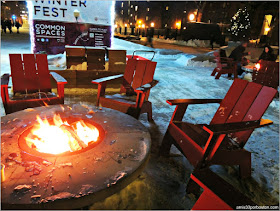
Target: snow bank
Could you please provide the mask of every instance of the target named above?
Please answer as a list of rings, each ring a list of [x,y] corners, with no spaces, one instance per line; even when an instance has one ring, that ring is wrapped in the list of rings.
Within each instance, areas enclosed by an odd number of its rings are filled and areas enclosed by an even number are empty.
[[[66,69],[66,52],[63,53],[65,54],[49,55],[47,56],[48,60],[48,64],[50,69],[57,69],[59,68]]]
[[[166,43],[179,45],[181,46],[198,47],[210,47],[210,41],[208,40],[197,40],[199,39],[185,41],[181,40],[167,39],[166,40],[164,39],[154,38],[155,41]],[[215,43],[214,42],[214,47],[219,47],[219,45]]]

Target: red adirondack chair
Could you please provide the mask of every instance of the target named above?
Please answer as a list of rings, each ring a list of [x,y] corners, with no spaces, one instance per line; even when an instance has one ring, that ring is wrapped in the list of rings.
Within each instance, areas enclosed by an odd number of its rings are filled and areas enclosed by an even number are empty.
[[[233,59],[226,57],[225,52],[223,56],[221,56],[221,50],[219,51],[215,51],[214,53],[215,59],[214,59],[216,63],[216,67],[213,71],[211,75],[211,76],[215,76],[215,79],[219,79],[222,74],[233,74],[235,79],[236,77],[237,79],[237,63],[233,61]],[[217,72],[217,76],[216,74]]]
[[[192,210],[227,210],[244,209],[245,205],[252,206],[256,206],[256,204],[250,199],[241,193],[231,185],[224,180],[213,172],[208,168],[203,169],[195,170],[191,175],[189,182],[193,182],[203,189],[203,192],[198,199],[192,208]]]
[[[252,77],[252,81],[256,83],[257,83],[277,89],[279,85],[279,63],[272,61],[261,60],[259,61],[260,65],[260,69],[259,70],[255,69],[253,72]]]
[[[48,66],[47,55],[43,54],[9,54],[12,80],[13,88],[13,97],[11,98],[9,97],[8,88],[9,79],[10,75],[5,73],[1,78],[1,95],[6,114],[33,107],[55,104],[64,104],[64,86],[67,82],[65,79],[56,73],[52,72],[49,72]],[[57,88],[58,96],[52,93],[51,92],[51,88],[50,75],[56,80],[57,84]]]
[[[105,107],[114,109],[130,115],[138,119],[141,113],[148,113],[148,120],[152,122],[152,104],[148,100],[150,89],[156,85],[158,81],[153,79],[154,74],[157,63],[140,56],[127,55],[127,62],[124,74],[116,75],[94,80],[91,82],[94,84],[98,84],[97,107],[100,104]],[[110,95],[105,95],[106,83],[121,78],[123,79],[120,90],[120,94]]]
[[[172,144],[175,144],[187,158],[194,167],[198,168],[215,164],[224,165],[239,165],[240,175],[243,177],[249,177],[251,174],[251,153],[243,148],[255,128],[261,127],[273,123],[269,120],[260,120],[277,92],[275,89],[251,82],[239,79],[235,79],[224,99],[188,99],[168,100],[169,105],[177,105],[162,143],[160,152],[164,155],[168,155]],[[204,104],[206,103],[219,103],[221,104],[209,125],[194,125],[189,123],[181,122],[188,105],[195,104]]]

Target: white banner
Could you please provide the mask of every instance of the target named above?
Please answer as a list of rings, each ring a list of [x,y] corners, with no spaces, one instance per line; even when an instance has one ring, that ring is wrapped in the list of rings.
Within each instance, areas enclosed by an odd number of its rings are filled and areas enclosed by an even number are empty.
[[[101,1],[69,0],[60,0],[52,1],[44,0],[38,1],[32,0],[33,14],[33,20],[43,20],[65,22],[76,22],[74,15],[74,11],[77,10],[80,12],[80,16],[77,21],[83,23],[88,23],[98,25],[106,25],[108,26],[112,24],[112,9],[114,2],[112,1]]]

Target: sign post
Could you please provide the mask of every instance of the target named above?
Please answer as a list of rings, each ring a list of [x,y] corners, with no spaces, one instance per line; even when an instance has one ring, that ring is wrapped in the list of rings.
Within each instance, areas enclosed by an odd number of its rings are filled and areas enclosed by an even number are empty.
[[[65,52],[65,45],[76,46],[107,47],[111,47],[111,42],[113,34],[114,5],[115,5],[114,1],[84,1],[80,0],[74,1],[67,0],[61,1],[27,1],[29,12],[30,33],[33,52],[35,53],[42,52],[49,54],[57,54]]]

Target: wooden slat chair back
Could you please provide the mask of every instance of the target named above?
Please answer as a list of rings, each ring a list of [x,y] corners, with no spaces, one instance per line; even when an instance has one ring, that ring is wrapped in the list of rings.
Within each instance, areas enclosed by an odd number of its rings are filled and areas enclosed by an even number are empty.
[[[126,93],[131,94],[135,92],[133,90],[145,84],[152,82],[156,66],[156,62],[153,62],[149,60],[138,60],[130,58],[131,59],[128,59],[125,71],[123,78],[123,83],[121,86],[120,93]],[[147,100],[149,96],[149,92],[146,96]]]
[[[140,56],[134,56],[127,55],[127,62],[124,74],[94,80],[91,82],[98,85],[97,106],[101,105],[107,107],[126,113],[138,119],[141,113],[147,113],[149,121],[153,120],[152,119],[152,106],[148,99],[150,93],[150,89],[159,82],[153,79],[157,63]],[[122,82],[120,90],[120,94],[114,95],[105,95],[105,91],[107,82],[118,79],[122,78]]]
[[[47,55],[43,54],[9,54],[10,60],[11,73],[13,88],[13,96],[14,97],[10,98],[8,88],[10,74],[5,74],[1,76],[1,96],[4,107],[7,114],[28,108],[47,105],[58,104],[64,104],[64,85],[68,82],[62,77],[54,72],[49,72],[48,65]],[[57,84],[57,95],[51,92],[51,83],[50,79],[51,75]]]
[[[11,75],[12,75],[13,89],[14,94],[19,93],[25,93],[46,92],[50,92],[51,90],[50,76],[49,74],[47,56],[46,54],[9,54],[10,59]]]
[[[275,90],[269,87],[254,83],[249,83],[248,81],[237,79],[239,80],[235,80],[221,103],[210,124],[218,124],[239,122],[246,121],[251,121],[260,120],[270,104],[272,100],[275,95]],[[240,145],[244,146],[249,138],[253,130],[249,130],[232,134],[232,136]]]
[[[211,76],[215,76],[215,79],[219,79],[222,74],[234,74],[234,78],[237,78],[237,66],[236,62],[235,62],[230,58],[226,57],[226,54],[224,50],[220,49],[219,51],[215,51],[213,54],[215,58],[216,66],[214,70],[212,71]]]
[[[217,99],[189,99],[171,100],[167,101],[170,105],[177,105],[164,138],[161,148],[161,155],[169,154],[170,148],[172,144],[176,145],[179,150],[185,155],[192,165],[198,168],[209,165],[219,164],[220,165],[239,165],[240,175],[243,177],[249,177],[251,174],[251,153],[243,148],[255,128],[262,127],[273,123],[269,120],[265,121],[261,119],[266,110],[273,99],[277,91],[273,88],[239,79],[235,79],[228,92],[223,100]],[[218,109],[209,125],[196,125],[181,121],[189,104],[204,104],[206,103],[221,103]]]
[[[79,48],[70,46],[66,46],[65,48],[66,52],[66,61],[67,69],[70,69],[72,65],[76,65],[81,64],[86,61],[86,55],[85,48]]]
[[[259,70],[255,70],[253,71],[252,80],[253,82],[257,83],[277,89],[279,85],[279,64],[278,62],[270,61],[260,60],[260,68]]]
[[[123,73],[125,72],[126,62],[126,50],[120,50],[112,49],[108,49],[109,68],[109,71]]]
[[[82,62],[87,62],[87,66],[86,70],[104,70],[105,68],[105,49],[96,47],[92,47],[74,46],[67,46],[65,47],[66,51],[66,59],[67,69],[70,69],[72,65],[78,65],[84,63]]]

